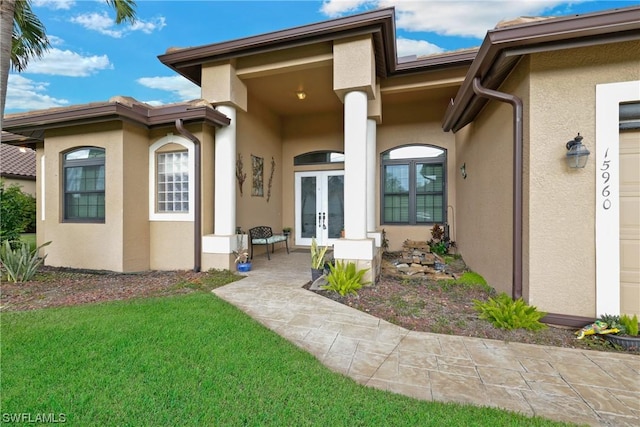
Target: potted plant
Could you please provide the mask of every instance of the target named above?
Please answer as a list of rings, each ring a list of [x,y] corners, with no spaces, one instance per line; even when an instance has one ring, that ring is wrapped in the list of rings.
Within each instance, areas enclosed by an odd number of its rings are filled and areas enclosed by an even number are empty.
[[[252,263],[249,260],[249,253],[244,243],[245,241],[245,234],[237,234],[236,238],[237,242],[236,244],[236,248],[233,252],[235,256],[235,260],[237,271],[242,272],[246,272],[251,270]]]
[[[322,276],[324,270],[325,260],[325,256],[328,249],[328,245],[323,248],[319,248],[316,240],[312,237],[311,250],[311,271],[312,281],[316,280]]]
[[[620,315],[603,315],[599,320],[608,321],[610,328],[614,328],[619,331],[611,334],[606,334],[605,337],[608,341],[625,349],[640,349],[640,341],[637,315],[631,316],[624,314]]]
[[[637,315],[631,316],[625,314],[621,315],[614,315],[604,314],[597,319],[593,324],[587,325],[576,333],[580,339],[588,335],[600,335],[613,344],[621,347],[625,349],[640,349],[640,336],[638,336],[638,319]]]

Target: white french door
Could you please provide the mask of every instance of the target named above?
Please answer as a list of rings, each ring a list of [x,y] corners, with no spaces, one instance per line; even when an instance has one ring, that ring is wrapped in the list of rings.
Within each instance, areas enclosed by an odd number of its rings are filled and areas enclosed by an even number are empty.
[[[320,246],[332,245],[334,240],[340,238],[344,225],[344,170],[335,171],[319,171],[299,172],[295,174],[295,245],[310,246],[314,236]]]

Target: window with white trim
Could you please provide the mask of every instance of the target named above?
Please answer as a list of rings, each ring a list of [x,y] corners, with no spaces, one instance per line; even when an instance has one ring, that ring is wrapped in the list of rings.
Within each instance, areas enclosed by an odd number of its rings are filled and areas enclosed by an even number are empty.
[[[194,195],[195,170],[194,155],[195,146],[192,141],[178,135],[168,134],[149,147],[149,219],[153,221],[192,221],[194,217],[192,202]]]
[[[381,224],[388,224],[409,225],[442,223],[446,222],[446,150],[437,147],[425,145],[411,145],[388,150],[382,154],[381,193]]]

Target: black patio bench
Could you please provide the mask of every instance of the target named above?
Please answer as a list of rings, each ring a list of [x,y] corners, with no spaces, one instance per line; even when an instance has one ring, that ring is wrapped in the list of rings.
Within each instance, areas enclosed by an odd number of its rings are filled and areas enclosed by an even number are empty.
[[[289,254],[288,241],[288,237],[284,235],[273,235],[272,228],[267,226],[260,226],[249,229],[250,258],[253,259],[253,245],[265,245],[268,259],[270,260],[269,249],[269,245],[271,245],[272,253],[275,251],[275,243],[279,243],[284,242],[286,246],[287,254]]]

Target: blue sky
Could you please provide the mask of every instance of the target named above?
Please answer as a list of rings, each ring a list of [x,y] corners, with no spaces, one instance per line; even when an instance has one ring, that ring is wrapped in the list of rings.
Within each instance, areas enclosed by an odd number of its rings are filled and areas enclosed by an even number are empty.
[[[115,25],[113,12],[103,0],[32,0],[33,10],[45,25],[52,47],[42,59],[32,61],[23,73],[10,73],[5,113],[17,112],[103,101],[117,95],[131,96],[141,101],[157,105],[200,98],[199,88],[160,63],[157,57],[171,47],[184,47],[204,45],[312,23],[383,7],[396,6],[398,56],[416,54],[421,55],[479,46],[486,32],[501,20],[524,16],[560,16],[637,5],[640,1],[472,0],[413,0],[235,1],[207,0],[191,1],[137,0],[137,24]]]

